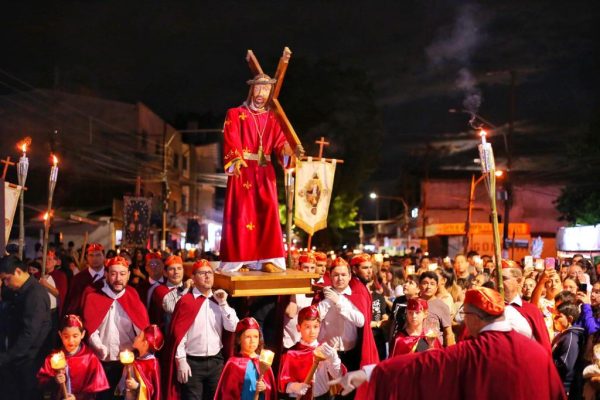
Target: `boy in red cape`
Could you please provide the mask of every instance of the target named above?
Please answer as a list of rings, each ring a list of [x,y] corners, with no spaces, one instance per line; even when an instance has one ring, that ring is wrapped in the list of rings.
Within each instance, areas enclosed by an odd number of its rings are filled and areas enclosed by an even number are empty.
[[[111,388],[102,394],[103,398],[112,398],[114,391],[122,373],[122,366],[119,360],[119,354],[122,349],[131,347],[136,336],[143,328],[149,325],[148,314],[135,289],[127,286],[130,274],[128,260],[118,256],[107,260],[106,265],[106,277],[103,288],[88,291],[84,297],[83,306],[84,325],[89,335],[89,345],[101,360]]]
[[[82,341],[85,335],[82,320],[77,315],[66,315],[61,321],[59,327],[59,335],[63,344],[62,351],[66,357],[67,366],[65,370],[57,371],[52,368],[51,359],[55,352],[46,357],[44,364],[38,373],[37,378],[41,386],[49,385],[53,380],[58,384],[65,383],[69,394],[68,400],[83,400],[94,399],[96,393],[107,389],[109,385],[99,359]],[[55,398],[62,398],[62,393],[57,387]]]
[[[275,379],[270,367],[259,380],[259,355],[263,345],[262,335],[258,322],[252,317],[242,319],[236,326],[236,356],[229,358],[221,375],[214,399],[219,400],[230,400],[234,399],[253,400],[256,392],[260,392],[258,400],[277,400],[277,393]]]
[[[395,339],[394,350],[392,356],[393,357],[405,354],[422,352],[434,348],[440,348],[442,347],[436,335],[427,337],[427,332],[424,331],[423,322],[427,318],[428,304],[426,300],[418,298],[408,299],[406,310],[406,325],[399,330]]]
[[[300,333],[301,339],[285,353],[282,356],[279,374],[279,391],[303,400],[318,399],[323,400],[330,399],[328,381],[336,378],[346,373],[346,369],[342,364],[335,349],[325,343],[320,346],[317,339],[320,328],[320,321],[318,311],[315,306],[308,306],[299,311],[297,328]],[[317,355],[322,356],[314,376],[312,385],[304,383]]]
[[[456,345],[441,349],[392,358],[377,365],[367,366],[360,370],[351,372],[330,384],[341,383],[346,393],[358,386],[368,386],[369,399],[418,398],[424,400],[459,400],[498,399],[524,400],[535,399],[562,400],[566,398],[559,376],[546,349],[534,341],[513,330],[510,324],[504,317],[505,301],[499,293],[487,287],[468,290],[465,296],[463,313],[465,325],[474,339],[460,342]]]
[[[343,258],[339,257],[333,261],[330,272],[331,285],[324,288],[321,296],[316,296],[313,304],[317,305],[321,319],[321,330],[319,336],[319,342],[326,342],[331,346],[336,348],[343,364],[350,370],[357,369],[367,365],[377,363],[379,359],[372,331],[368,322],[365,330],[365,321],[372,321],[372,298],[365,285],[356,277],[351,275],[350,266]],[[357,399],[366,398],[366,389],[361,388],[356,394]]]
[[[194,288],[180,298],[174,310],[163,360],[165,398],[170,400],[196,398],[212,399],[220,377],[224,362],[224,351],[230,338],[227,332],[234,332],[238,323],[238,318],[235,312],[227,303],[227,292],[217,289],[213,294],[214,273],[208,261],[203,259],[196,262],[193,266],[192,278],[194,282]]]
[[[133,348],[138,351],[138,355],[132,364],[131,369],[131,377],[128,377],[128,372],[124,369],[122,378],[117,389],[117,395],[124,395],[126,400],[161,400],[160,373],[159,363],[154,354],[162,348],[164,343],[164,337],[160,329],[157,325],[153,324],[144,329],[135,339],[133,344]]]

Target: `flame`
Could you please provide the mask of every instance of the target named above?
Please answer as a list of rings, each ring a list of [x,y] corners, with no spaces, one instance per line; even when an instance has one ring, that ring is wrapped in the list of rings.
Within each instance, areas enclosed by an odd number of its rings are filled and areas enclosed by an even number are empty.
[[[484,138],[486,137],[487,133],[485,130],[481,129],[479,133],[480,136]]]
[[[496,172],[495,170],[495,176],[501,178],[499,177],[503,177],[504,173],[505,172],[501,170],[497,170]]]
[[[135,357],[134,356],[133,352],[132,352],[128,350],[124,350],[119,353],[119,358],[121,363],[124,364],[129,364],[133,363]]]
[[[61,351],[52,355],[50,362],[51,362],[51,367],[56,370],[64,369],[66,366],[66,361],[64,353]]]
[[[48,212],[45,212],[43,216],[43,220],[46,221],[48,220],[49,214]]]
[[[27,145],[24,141],[21,145],[21,149],[23,153],[26,153],[27,149]]]
[[[57,156],[53,154],[52,156],[53,160],[53,165],[56,166],[57,166],[57,165],[59,161],[57,157],[55,157]]]

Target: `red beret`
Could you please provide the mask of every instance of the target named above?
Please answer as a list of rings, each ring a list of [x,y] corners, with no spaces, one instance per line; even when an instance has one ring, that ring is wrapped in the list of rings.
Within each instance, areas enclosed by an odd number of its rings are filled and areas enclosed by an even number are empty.
[[[341,266],[349,267],[348,266],[348,264],[346,260],[341,257],[336,257],[333,261],[331,267],[331,269]]]
[[[316,259],[313,253],[304,253],[300,255],[299,262],[300,265],[307,263],[310,264],[316,264]]]
[[[305,307],[300,310],[298,314],[298,324],[300,324],[304,321],[307,320],[311,320],[320,319],[319,313],[317,308],[313,305],[310,306],[306,307]]]
[[[152,324],[144,329],[144,337],[148,343],[150,349],[154,352],[160,351],[164,344],[164,337],[160,329],[156,324]]]
[[[299,250],[294,248],[294,249],[291,250],[292,257],[293,256],[299,256],[300,253]]]
[[[205,259],[200,259],[193,264],[192,271],[194,272],[198,269],[206,266],[212,268],[208,261]]]
[[[371,262],[371,256],[365,253],[363,253],[353,257],[350,262],[351,266],[357,266],[363,263],[367,262]]]
[[[146,263],[152,260],[156,260],[155,259],[162,261],[162,256],[160,252],[148,252],[150,253],[146,254],[145,259]]]
[[[260,327],[258,323],[254,318],[250,317],[246,317],[238,322],[235,332],[237,334],[241,333],[249,329],[255,329],[260,330]]]
[[[428,309],[428,303],[426,300],[419,298],[413,298],[408,300],[407,305],[407,311],[427,311]]]
[[[315,252],[314,255],[317,263],[318,262],[326,262],[327,260],[327,256],[325,253],[321,252]]]
[[[467,290],[465,295],[464,304],[469,304],[491,315],[498,316],[504,313],[505,303],[503,298],[500,293],[492,289],[484,287]]]
[[[99,243],[91,243],[87,248],[87,253],[98,251],[102,252],[104,251],[104,247]]]
[[[513,260],[507,259],[502,259],[501,261],[501,265],[503,269],[508,268],[519,268],[519,265],[515,262]]]
[[[165,266],[168,266],[166,267],[176,264],[183,265],[183,261],[181,257],[176,255],[170,255],[165,261]]]
[[[110,266],[115,265],[121,265],[127,267],[129,267],[129,262],[124,258],[120,256],[115,256],[115,257],[107,259],[105,262],[105,267],[108,269]]]

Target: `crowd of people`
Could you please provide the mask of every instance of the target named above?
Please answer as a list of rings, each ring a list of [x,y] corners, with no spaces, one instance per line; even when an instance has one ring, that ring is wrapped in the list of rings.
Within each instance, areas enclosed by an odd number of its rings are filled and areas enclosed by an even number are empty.
[[[223,289],[213,289],[216,260],[211,254],[193,257],[142,250],[132,252],[107,250],[92,242],[81,257],[73,247],[49,249],[43,269],[40,257],[29,261],[10,253],[0,260],[0,372],[3,394],[12,399],[64,398],[69,399],[251,399],[258,393],[262,399],[295,398],[310,399],[355,398],[486,398],[492,393],[510,398],[595,398],[600,389],[600,286],[598,267],[580,255],[541,268],[510,260],[502,260],[503,299],[498,289],[495,265],[491,257],[471,253],[443,259],[418,251],[400,258],[354,252],[335,254],[318,252],[294,252],[292,268],[315,274],[312,294],[231,298]],[[261,357],[261,349],[271,349],[276,354],[272,364]]]

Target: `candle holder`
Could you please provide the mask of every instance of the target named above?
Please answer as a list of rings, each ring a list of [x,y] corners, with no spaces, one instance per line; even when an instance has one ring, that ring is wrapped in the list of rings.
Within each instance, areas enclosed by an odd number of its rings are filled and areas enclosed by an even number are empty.
[[[313,352],[313,363],[310,370],[304,380],[305,385],[306,384],[311,384],[314,378],[314,374],[315,374],[318,367],[319,363],[327,359],[326,358],[326,357],[322,352],[320,347],[317,347]]]
[[[53,161],[53,165],[51,168],[49,178],[48,203],[45,222],[44,225],[44,239],[43,244],[42,267],[42,276],[45,276],[46,265],[48,244],[49,228],[50,230],[52,211],[52,204],[53,196],[56,184],[58,172],[58,159],[56,155],[52,155]]]
[[[17,165],[18,183],[21,188],[19,202],[19,229],[18,254],[20,259],[23,260],[25,231],[24,228],[24,194],[26,181],[28,172],[29,162],[26,154],[27,150],[27,146],[31,143],[31,138],[26,138],[21,142],[20,149],[22,154]]]
[[[274,354],[273,352],[269,350],[263,349],[259,356],[259,374],[257,382],[263,379],[264,375],[272,365]],[[257,389],[254,396],[254,400],[258,400],[260,393]]]
[[[63,372],[66,368],[67,364],[66,360],[65,355],[61,350],[51,356],[50,363],[51,363],[51,367],[56,373]],[[68,398],[69,393],[66,386],[66,382],[62,382],[61,387],[64,397],[64,398]]]
[[[127,373],[127,377],[128,379],[132,378],[133,374],[132,373],[132,365],[134,361],[135,357],[133,352],[129,350],[124,350],[119,353],[119,359],[126,369]]]

